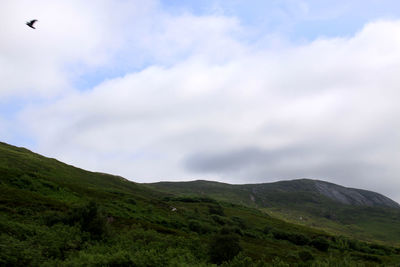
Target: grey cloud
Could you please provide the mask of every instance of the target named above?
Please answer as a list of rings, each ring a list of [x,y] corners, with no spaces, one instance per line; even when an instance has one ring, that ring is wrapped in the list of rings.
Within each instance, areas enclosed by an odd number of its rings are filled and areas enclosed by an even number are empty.
[[[359,182],[366,179],[373,179],[385,173],[385,167],[363,159],[362,152],[355,149],[344,148],[337,145],[336,148],[330,144],[323,147],[311,144],[302,146],[272,150],[266,150],[246,147],[222,153],[216,152],[201,152],[192,154],[186,157],[183,164],[187,170],[194,173],[207,174],[219,174],[226,178],[234,178],[239,181],[264,182],[273,179],[302,178],[309,178],[330,179],[334,178],[337,183],[348,184],[350,180],[352,183]],[[346,155],[343,151],[347,151]]]
[[[266,151],[255,148],[244,148],[239,150],[222,153],[205,153],[207,152],[193,154],[187,157],[184,162],[185,168],[190,171],[199,172],[230,172],[249,167],[249,165],[257,164],[265,162],[266,163],[270,162],[274,160],[273,156],[275,156],[273,152]]]

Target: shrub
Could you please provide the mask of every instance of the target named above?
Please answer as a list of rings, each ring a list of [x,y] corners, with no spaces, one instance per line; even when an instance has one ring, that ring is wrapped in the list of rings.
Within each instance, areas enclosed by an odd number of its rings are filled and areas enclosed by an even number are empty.
[[[314,256],[308,251],[300,251],[299,253],[299,257],[301,260],[301,261],[305,262],[310,261],[314,259]]]
[[[135,200],[131,198],[127,199],[126,202],[130,204],[135,205],[137,204]]]
[[[379,263],[382,263],[382,261],[380,257],[373,255],[362,253],[361,253],[355,252],[357,253],[353,253],[350,255],[354,257],[354,258],[363,260],[368,261]]]
[[[70,225],[79,224],[82,231],[90,233],[92,239],[98,240],[106,236],[107,232],[107,228],[106,219],[99,209],[98,205],[92,201],[82,207],[74,208],[66,220],[66,223]]]
[[[198,233],[201,233],[201,227],[200,222],[193,220],[189,221],[189,222],[188,226],[190,230]]]
[[[327,251],[330,246],[329,242],[326,238],[320,237],[318,237],[314,239],[310,242],[310,245],[321,251]]]
[[[176,198],[176,201],[184,202],[189,203],[193,203],[200,202],[200,200],[196,198],[188,197],[180,197]]]
[[[279,231],[273,231],[273,235],[275,239],[277,239],[286,240],[294,244],[299,245],[305,245],[309,244],[310,241],[309,238],[302,234],[291,233],[287,232]]]
[[[221,234],[236,234],[240,236],[243,236],[243,233],[240,228],[236,227],[227,227],[225,226],[221,228],[219,232]]]
[[[243,236],[244,235],[242,230],[240,228],[236,227],[234,227],[233,230],[234,233],[240,235],[238,236]]]
[[[273,229],[273,227],[267,225],[267,227],[266,225],[263,229],[263,233],[265,234],[269,234]]]
[[[224,262],[232,260],[242,249],[239,243],[239,239],[236,235],[230,234],[225,235],[223,234],[217,234],[211,242],[209,250],[210,261],[216,264],[220,264]]]
[[[225,216],[224,212],[222,207],[218,205],[210,205],[208,206],[209,214],[214,215]]]
[[[245,222],[242,218],[234,216],[234,217],[231,218],[232,221],[236,224],[242,229],[246,229],[247,227],[246,223]]]
[[[222,217],[217,215],[213,215],[210,217],[214,220],[213,221],[220,225],[224,225],[226,224],[226,220]]]
[[[61,212],[51,211],[47,211],[49,212],[45,212],[42,217],[43,219],[44,224],[48,226],[52,226],[58,223],[64,222],[65,218],[64,214],[60,213]]]
[[[222,267],[264,267],[270,266],[270,265],[266,263],[259,260],[255,260],[245,255],[241,252],[239,254],[235,256],[232,260],[228,262],[224,262],[221,266]]]
[[[209,226],[202,223],[196,220],[190,220],[188,226],[190,230],[196,232],[200,234],[205,234],[211,232],[212,230]]]

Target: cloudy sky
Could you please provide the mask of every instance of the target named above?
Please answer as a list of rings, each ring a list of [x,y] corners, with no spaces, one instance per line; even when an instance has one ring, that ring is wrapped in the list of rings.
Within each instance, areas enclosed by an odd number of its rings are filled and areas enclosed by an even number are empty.
[[[82,168],[120,175],[137,182],[146,182],[206,179],[235,183],[256,183],[299,178],[321,179],[347,186],[377,191],[400,201],[400,18],[400,3],[396,0],[270,0],[178,0],[98,0],[94,1],[62,0],[2,0],[0,5],[0,140],[18,146],[24,146],[36,152]],[[25,22],[34,18],[39,20],[36,31],[27,27]]]

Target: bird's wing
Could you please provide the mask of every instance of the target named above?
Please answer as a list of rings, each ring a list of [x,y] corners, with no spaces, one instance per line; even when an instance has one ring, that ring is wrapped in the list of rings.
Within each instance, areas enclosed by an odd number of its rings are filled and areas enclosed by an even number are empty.
[[[35,20],[31,20],[30,22],[32,25],[38,21],[39,20],[33,19]]]

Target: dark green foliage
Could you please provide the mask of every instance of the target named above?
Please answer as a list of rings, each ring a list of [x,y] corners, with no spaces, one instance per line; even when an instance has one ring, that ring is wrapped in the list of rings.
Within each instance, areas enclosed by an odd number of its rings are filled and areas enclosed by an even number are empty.
[[[220,229],[219,233],[224,235],[231,234],[236,234],[240,236],[243,236],[243,233],[240,228],[236,227],[229,227],[225,226]]]
[[[228,262],[225,262],[220,266],[225,267],[263,267],[280,266],[278,265],[271,265],[259,260],[255,260],[250,257],[246,256],[244,253],[240,252],[239,254],[235,256],[232,260]]]
[[[310,239],[306,236],[302,234],[286,232],[277,230],[274,230],[273,233],[274,238],[284,240],[290,241],[292,243],[298,245],[306,245],[310,243]]]
[[[136,201],[134,199],[130,198],[126,200],[127,202],[128,203],[134,205],[136,205]]]
[[[304,251],[300,251],[299,254],[299,258],[302,260],[300,261],[306,262],[311,261],[315,258],[314,257],[309,251],[302,250]]]
[[[190,220],[188,226],[190,230],[196,232],[200,234],[206,234],[212,232],[212,228],[208,225],[204,223],[200,222],[196,220]]]
[[[49,226],[53,226],[55,224],[59,223],[66,222],[66,219],[64,214],[60,212],[54,211],[53,211],[44,212],[44,213],[42,217],[45,225]]]
[[[382,263],[382,261],[380,257],[379,256],[363,253],[353,253],[351,254],[354,258],[364,260],[371,262]]]
[[[267,225],[267,227],[266,225],[263,229],[263,233],[265,234],[268,234],[273,231],[273,227]]]
[[[232,222],[238,226],[238,227],[242,229],[246,229],[247,227],[247,225],[243,219],[239,217],[235,216],[231,218]]]
[[[314,239],[310,242],[310,245],[321,251],[327,251],[330,245],[328,240],[325,238],[320,236]]]
[[[228,222],[227,221],[224,217],[218,215],[212,214],[214,215],[211,215],[212,220],[216,223],[220,225],[224,225]]]
[[[386,255],[390,255],[396,253],[396,252],[393,248],[382,245],[376,244],[369,244],[369,247],[376,253],[374,254]]]
[[[168,196],[170,197],[164,197],[163,200],[166,201],[174,201],[190,203],[202,203],[200,202],[207,203],[212,203],[217,204],[219,203],[215,200],[210,198],[202,197],[190,197],[186,196],[180,197],[172,197]]]
[[[210,215],[214,215],[225,216],[223,208],[219,205],[209,205],[208,207],[209,213]]]
[[[212,240],[210,245],[209,252],[210,259],[212,263],[220,264],[223,262],[229,261],[235,257],[242,249],[239,243],[239,239],[236,235],[230,234],[217,234]]]
[[[98,205],[92,201],[82,207],[74,208],[71,213],[66,220],[69,225],[73,225],[78,224],[82,231],[90,233],[92,239],[98,240],[104,237],[107,233],[107,221],[105,217],[100,211]]]
[[[242,230],[240,228],[236,227],[227,227],[225,226],[221,228],[220,231],[221,234],[236,234],[240,236],[243,236],[244,235]]]
[[[201,233],[201,228],[202,228],[200,224],[200,222],[194,220],[190,220],[188,226],[190,230],[198,233]]]
[[[0,234],[0,266],[27,266],[38,265],[37,258],[37,250],[33,249],[29,249],[30,243],[25,241],[21,241],[17,239],[5,234]]]

